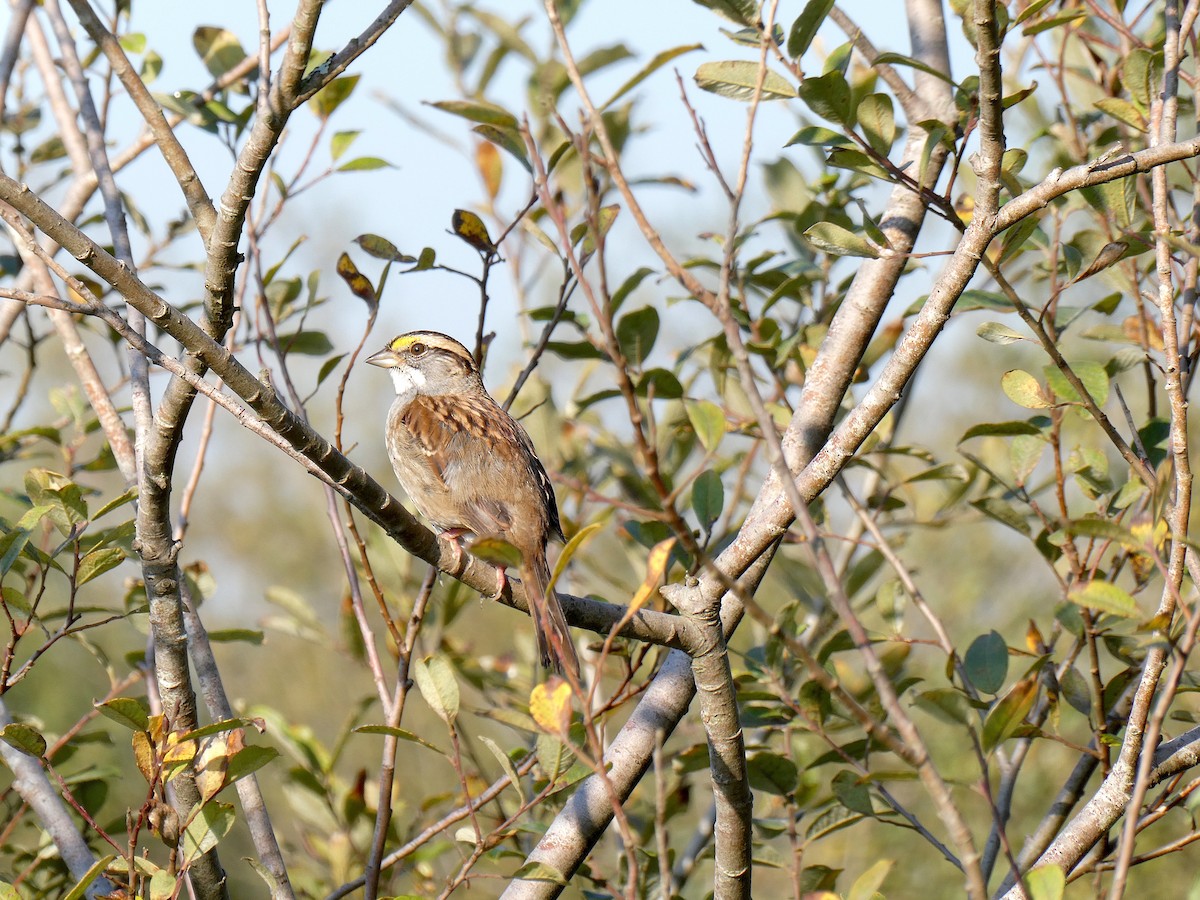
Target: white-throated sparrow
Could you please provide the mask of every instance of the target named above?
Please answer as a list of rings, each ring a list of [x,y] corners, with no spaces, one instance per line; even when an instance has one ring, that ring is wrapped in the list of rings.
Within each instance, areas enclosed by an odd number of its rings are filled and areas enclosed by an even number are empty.
[[[470,352],[456,340],[438,332],[416,331],[399,336],[365,362],[388,369],[398,394],[388,414],[386,435],[387,450],[398,480],[418,510],[442,534],[456,540],[465,533],[502,539],[518,549],[523,558],[522,575],[536,631],[538,649],[544,666],[562,671],[564,665],[578,675],[579,665],[558,597],[547,590],[550,578],[545,548],[550,537],[563,538],[555,496],[549,479],[525,430],[488,394]],[[498,575],[503,589],[504,569]]]

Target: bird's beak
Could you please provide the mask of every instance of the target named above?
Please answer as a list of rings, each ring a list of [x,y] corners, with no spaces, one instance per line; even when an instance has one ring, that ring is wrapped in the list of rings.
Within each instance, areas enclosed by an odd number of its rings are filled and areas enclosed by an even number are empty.
[[[363,360],[367,364],[387,368],[395,368],[398,364],[398,360],[395,354],[388,347]]]

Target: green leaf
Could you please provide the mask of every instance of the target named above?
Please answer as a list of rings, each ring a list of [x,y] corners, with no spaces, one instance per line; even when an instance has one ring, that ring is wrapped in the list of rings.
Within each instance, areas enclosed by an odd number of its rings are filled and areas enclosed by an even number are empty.
[[[484,743],[500,765],[515,789],[521,804],[524,805],[526,801],[523,785],[515,767],[511,759],[494,740],[482,734],[478,739]]]
[[[954,688],[940,688],[917,693],[914,698],[915,705],[941,721],[954,725],[966,725],[972,720],[972,709],[970,700],[962,691]]]
[[[1057,866],[1051,864],[1038,867],[1025,874],[1023,879],[1029,894],[1030,900],[1063,900],[1066,881],[1064,871]]]
[[[1023,723],[1036,698],[1038,690],[1037,679],[1031,677],[1019,681],[992,707],[985,719],[982,732],[983,751],[989,752],[1005,740],[1014,735]]]
[[[758,5],[754,0],[694,0],[697,4],[714,11],[728,20],[740,25],[750,27],[755,26],[759,18]]]
[[[393,166],[385,160],[377,157],[360,157],[348,161],[336,167],[336,171],[346,172],[359,171],[370,171],[385,168],[392,168]]]
[[[345,131],[339,131],[332,135],[330,142],[330,151],[331,159],[335,161],[341,157],[349,148],[361,133],[361,131],[355,130],[349,130]]]
[[[236,35],[225,29],[213,26],[201,26],[193,33],[193,45],[211,75],[215,78],[219,78],[243,62],[247,55]]]
[[[565,359],[571,360],[592,359],[607,359],[606,354],[589,343],[585,342],[548,341],[546,345],[546,349]]]
[[[882,885],[894,863],[892,859],[880,859],[872,865],[855,880],[846,896],[846,900],[872,900],[882,895],[877,891]]]
[[[695,81],[701,89],[736,100],[748,102],[754,98],[759,76],[759,67],[757,63],[745,61],[722,61],[701,64],[695,75]],[[796,97],[797,93],[790,82],[774,72],[768,71],[763,82],[760,100],[788,99]]]
[[[360,79],[361,75],[351,75],[336,78],[324,87],[309,101],[309,105],[313,112],[322,120],[327,120],[332,114],[352,93]]]
[[[229,643],[234,642],[244,642],[256,645],[262,645],[264,638],[263,631],[251,629],[238,629],[215,629],[208,632],[209,642]]]
[[[459,713],[460,699],[459,689],[451,665],[442,656],[433,656],[426,660],[416,660],[412,666],[412,675],[421,694],[433,711],[449,725],[453,723]]]
[[[1082,607],[1126,618],[1137,618],[1140,614],[1136,602],[1130,594],[1117,586],[1105,581],[1093,580],[1084,587],[1070,592],[1067,598],[1073,603]]]
[[[826,119],[847,127],[852,124],[851,91],[846,79],[839,70],[816,77],[805,78],[799,89],[799,95],[812,111]]]
[[[834,777],[831,783],[831,788],[834,795],[843,806],[852,811],[867,816],[875,816],[868,787],[857,775],[852,772],[843,770],[838,772]]]
[[[1025,408],[1034,409],[1050,408],[1054,405],[1046,395],[1038,381],[1030,373],[1015,369],[1007,372],[1002,376],[1001,385],[1004,392],[1013,402]]]
[[[90,552],[81,559],[76,574],[76,587],[81,586],[117,566],[126,558],[125,552],[119,547],[106,547]]]
[[[939,70],[919,60],[898,53],[886,52],[875,57],[873,65],[900,65],[910,67],[934,76],[952,85],[956,84],[948,73]]]
[[[418,744],[441,754],[445,755],[441,749],[418,735],[402,728],[381,724],[366,724],[353,729],[355,733],[388,735],[406,741]]]
[[[149,711],[141,701],[135,698],[118,697],[96,704],[95,708],[106,717],[132,731],[149,731]]]
[[[719,406],[707,400],[686,400],[685,410],[699,441],[706,451],[710,453],[714,452],[724,436],[727,423],[725,414]]]
[[[216,846],[220,840],[229,833],[236,821],[236,814],[233,805],[210,800],[197,809],[184,830],[183,839],[183,851],[185,866],[190,864]]]
[[[506,568],[518,568],[522,562],[522,556],[520,551],[510,543],[500,538],[479,538],[474,541],[470,548],[470,552],[481,559],[494,565]]]
[[[117,859],[116,855],[109,854],[96,860],[70,890],[62,896],[61,900],[83,900],[87,895],[88,888],[100,877],[113,861]],[[10,900],[10,898],[0,886],[0,900]],[[11,900],[21,900],[14,890],[11,896]],[[174,879],[172,878],[172,886],[174,886]]]
[[[976,689],[984,693],[993,694],[997,693],[1003,685],[1008,670],[1008,649],[1002,636],[997,631],[993,630],[988,633],[977,637],[970,645],[964,658],[964,669],[968,680]]]
[[[997,322],[985,322],[976,330],[978,336],[990,342],[1004,345],[1026,339],[1020,333],[1009,327]]]
[[[709,533],[722,511],[724,503],[723,485],[720,476],[714,471],[710,469],[701,473],[693,483],[692,494],[692,507],[705,533]]]
[[[453,100],[435,102],[430,105],[446,112],[478,123],[491,125],[514,130],[519,130],[520,123],[516,116],[507,110],[495,104],[481,100]]]
[[[955,312],[958,313],[982,309],[988,309],[1009,312],[1013,311],[1013,307],[1010,301],[1001,293],[971,289],[963,292],[955,306]]]
[[[30,726],[22,723],[10,722],[0,732],[0,739],[15,749],[30,756],[40,759],[44,757],[48,746],[46,740],[37,730]]]
[[[1109,391],[1109,377],[1103,365],[1091,360],[1069,362],[1069,365],[1098,406],[1103,406],[1107,399]],[[1059,398],[1067,402],[1083,402],[1081,397],[1060,369],[1055,366],[1045,366],[1044,372],[1049,386]]]
[[[787,52],[790,57],[797,59],[807,52],[817,32],[833,7],[835,0],[808,0],[804,8],[792,25],[787,39]]]
[[[1145,551],[1147,547],[1146,539],[1139,539],[1128,529],[1112,520],[1097,518],[1083,518],[1070,520],[1064,524],[1061,530],[1050,536],[1051,543],[1058,544],[1065,541],[1067,536],[1095,538],[1118,543],[1127,550],[1136,551]]]
[[[967,430],[958,441],[962,443],[974,437],[991,436],[1040,435],[1041,431],[1032,423],[1024,421],[1011,421],[998,423],[983,423],[973,426]]]
[[[786,142],[785,147],[800,144],[811,146],[830,146],[851,149],[857,146],[851,139],[840,133],[821,126],[805,126],[798,131]]]
[[[629,296],[642,282],[645,278],[655,273],[653,269],[641,267],[631,275],[627,277],[613,294],[611,302],[611,311],[614,316]]]
[[[147,43],[146,36],[142,33],[133,32],[118,35],[118,43],[127,53],[140,54],[145,50]]]
[[[604,111],[660,68],[680,56],[695,50],[704,49],[702,44],[698,43],[674,47],[660,52],[653,57],[647,64],[628,80],[600,107],[600,111]]]
[[[296,353],[315,356],[324,356],[333,350],[333,344],[325,333],[321,331],[300,331],[293,334],[280,336],[279,339],[281,347],[284,353]]]
[[[979,500],[972,501],[971,505],[985,515],[1013,529],[1026,536],[1030,536],[1031,530],[1028,522],[1012,505],[994,497],[987,497]]]
[[[882,156],[887,156],[890,151],[896,135],[893,104],[890,96],[880,93],[872,93],[862,98],[856,110],[858,121],[869,144]]]
[[[778,796],[785,797],[796,789],[798,782],[798,770],[796,765],[790,758],[774,753],[760,751],[747,757],[747,772],[750,783],[753,788]]]
[[[633,367],[640,367],[653,349],[659,332],[660,320],[658,311],[652,307],[646,306],[623,315],[618,321],[616,327],[616,337],[623,356]]]
[[[524,864],[512,874],[511,878],[526,881],[536,881],[547,882],[562,886],[567,886],[568,878],[559,870],[548,863],[537,861],[533,861]]]
[[[803,237],[817,250],[836,256],[848,256],[870,258],[876,258],[879,254],[864,237],[858,235],[839,225],[829,222],[818,222],[804,231]]]

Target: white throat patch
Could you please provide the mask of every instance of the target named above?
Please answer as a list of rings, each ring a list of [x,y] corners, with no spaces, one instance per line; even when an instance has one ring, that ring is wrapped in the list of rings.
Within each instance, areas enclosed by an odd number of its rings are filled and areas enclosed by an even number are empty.
[[[411,366],[397,366],[389,369],[397,394],[404,394],[424,387],[426,383],[426,376],[418,369]]]

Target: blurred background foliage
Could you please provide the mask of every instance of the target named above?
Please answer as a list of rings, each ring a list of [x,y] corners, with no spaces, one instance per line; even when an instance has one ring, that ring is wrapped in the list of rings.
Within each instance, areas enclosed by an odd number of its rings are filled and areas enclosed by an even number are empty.
[[[312,422],[390,488],[381,432],[392,389],[379,372],[346,367],[361,339],[369,351],[409,327],[440,328],[471,344],[482,294],[488,298],[486,383],[504,399],[551,322],[555,330],[513,403],[554,477],[568,537],[593,522],[602,528],[571,561],[562,589],[626,604],[645,577],[648,551],[673,533],[665,507],[676,508],[709,556],[734,536],[768,470],[767,452],[720,326],[661,271],[604,168],[571,148],[579,103],[541,8],[448,2],[413,5],[359,73],[338,78],[297,115],[254,204],[233,347],[249,368],[288,372]],[[1121,725],[1103,726],[1164,624],[1150,622],[1161,591],[1163,493],[1142,488],[996,285],[981,272],[900,402],[814,510],[846,591],[982,845],[992,819],[979,768],[1028,752],[1006,830],[1017,851],[1089,741],[1111,742]],[[196,466],[199,488],[178,517],[185,567],[236,711],[266,727],[246,742],[269,749],[256,763],[297,892],[320,898],[362,874],[374,827],[381,737],[353,730],[383,718],[321,492],[305,473],[219,411],[206,425],[201,402],[178,456],[181,485]],[[948,3],[954,126],[907,122],[875,69],[826,16],[832,3],[782,4],[737,240],[733,309],[772,415],[785,427],[833,316],[861,262],[889,245],[877,217],[892,184],[919,175],[887,168],[916,123],[953,148],[917,248],[843,407],[852,408],[909,324],[971,213],[978,88],[970,10]],[[92,705],[118,697],[147,699],[145,591],[134,563],[132,506],[89,408],[38,308],[11,320],[1,352],[5,398],[0,446],[0,566],[10,634],[3,702],[54,746],[50,758],[80,804],[119,842],[145,793],[126,722]],[[962,875],[896,813],[899,806],[940,835],[939,819],[909,767],[876,745],[762,623],[746,621],[731,642],[755,801],[755,895],[959,896]],[[706,282],[714,281],[725,252],[728,210],[695,145],[709,144],[726,175],[737,165],[764,15],[753,4],[708,2],[663,10],[560,3],[582,73],[630,178],[666,242]],[[1003,235],[990,254],[1121,432],[1136,423],[1139,452],[1161,467],[1167,433],[1154,288],[1148,175],[1065,196]],[[1162,67],[1163,6],[1013,0],[996,6],[1005,40],[1005,197],[1032,187],[1050,171],[1143,145]],[[417,654],[445,661],[461,694],[459,773],[437,704],[410,704],[399,751],[389,849],[402,846],[534,753],[524,797],[589,770],[557,765],[527,706],[537,669],[527,620],[442,576],[422,625]],[[138,4],[121,3],[112,21],[203,172],[225,172],[254,110],[253,77],[201,94],[245,59],[255,23],[184,26]],[[664,770],[649,777],[628,806],[644,896],[658,896],[655,828],[666,829],[680,896],[703,897],[710,882],[708,752],[694,716],[669,739]],[[883,719],[875,690],[797,532],[788,535],[755,599],[783,631],[802,639],[848,694]],[[141,159],[120,176],[142,277],[187,313],[198,314],[200,256],[181,203],[163,201],[163,174]],[[5,172],[58,199],[70,175],[36,69],[23,55],[9,88],[1,145]],[[72,881],[0,769],[0,875],[28,897],[64,894]],[[453,886],[477,836],[465,818],[420,845],[383,877],[393,893],[432,897]],[[456,896],[494,897],[562,803],[552,792],[484,850]],[[614,734],[647,682],[661,652],[618,639],[602,673],[603,731]],[[404,623],[427,568],[364,521],[365,554],[394,620]],[[622,894],[630,877],[616,839],[607,838],[567,891],[569,897]],[[912,75],[901,11],[844,4],[896,70]],[[964,667],[957,673],[854,507],[866,510],[944,625]],[[107,384],[129,402],[119,338],[93,318],[76,317]],[[1174,234],[1180,270],[1196,271],[1191,169],[1168,169],[1182,213]],[[235,897],[263,894],[240,821],[221,845]],[[1134,869],[1131,893],[1169,882],[1194,893],[1191,853],[1183,851]],[[1196,834],[1183,783],[1166,788],[1152,846]],[[651,483],[615,380],[633,384],[670,502]],[[138,130],[94,53],[88,76],[114,93],[108,133],[119,150]],[[530,173],[553,166],[548,179],[570,239],[530,193]],[[1190,672],[1170,710],[1168,736],[1195,724]],[[591,255],[586,273],[603,309],[590,308],[564,257]],[[485,832],[518,808],[511,788],[479,814]],[[1114,240],[1125,244],[1119,260],[1075,285],[1074,280]],[[698,558],[677,546],[668,581],[698,567]],[[1191,84],[1180,87],[1181,129],[1194,132]],[[451,222],[456,207],[478,214],[485,238]],[[618,373],[602,337],[608,325],[627,363]],[[417,59],[420,73],[379,66],[389,55]],[[49,642],[68,614],[91,627]],[[1099,893],[1104,876],[1088,875],[1068,895]],[[162,867],[168,854],[143,833],[139,847]],[[78,221],[99,236],[102,220],[91,206]],[[21,261],[6,249],[4,279],[16,278]],[[708,129],[698,137],[680,91]],[[1116,590],[1080,598],[1097,581]],[[497,261],[489,241],[508,231]],[[378,650],[397,650],[381,627]]]

